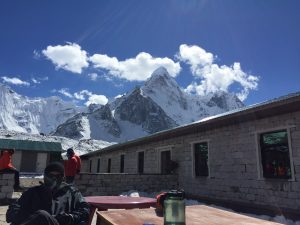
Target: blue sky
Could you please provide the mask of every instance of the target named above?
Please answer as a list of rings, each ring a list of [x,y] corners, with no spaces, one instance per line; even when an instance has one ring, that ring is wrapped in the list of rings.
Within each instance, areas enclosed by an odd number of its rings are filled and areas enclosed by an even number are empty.
[[[160,66],[165,66],[181,87],[190,93],[201,95],[219,90],[234,92],[248,105],[271,99],[300,90],[300,1],[285,0],[261,1],[212,0],[208,1],[194,0],[141,0],[61,1],[53,0],[49,1],[31,0],[24,1],[4,0],[0,2],[0,82],[8,84],[20,94],[32,97],[47,97],[55,94],[65,100],[85,104],[95,102],[103,104],[109,99],[130,90],[137,85],[142,85],[154,69]]]

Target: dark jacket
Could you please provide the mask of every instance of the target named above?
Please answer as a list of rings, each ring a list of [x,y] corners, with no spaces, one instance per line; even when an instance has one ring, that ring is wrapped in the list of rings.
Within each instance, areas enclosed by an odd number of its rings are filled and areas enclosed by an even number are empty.
[[[44,210],[54,216],[64,212],[72,215],[74,219],[74,225],[75,225],[82,221],[88,221],[89,215],[89,205],[85,201],[83,197],[79,191],[73,186],[63,183],[60,187],[54,194],[48,189],[43,185],[33,187],[24,192],[21,196],[16,203],[10,205],[8,209],[6,214],[6,218],[7,222],[11,222],[17,225],[23,221],[31,215],[38,210]]]

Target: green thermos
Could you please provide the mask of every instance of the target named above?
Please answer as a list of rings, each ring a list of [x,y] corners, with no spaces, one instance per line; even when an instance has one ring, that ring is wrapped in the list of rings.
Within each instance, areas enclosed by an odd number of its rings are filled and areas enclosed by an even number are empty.
[[[173,190],[169,192],[168,192],[165,200],[164,201],[164,225],[185,225],[185,210],[184,191],[182,190]]]

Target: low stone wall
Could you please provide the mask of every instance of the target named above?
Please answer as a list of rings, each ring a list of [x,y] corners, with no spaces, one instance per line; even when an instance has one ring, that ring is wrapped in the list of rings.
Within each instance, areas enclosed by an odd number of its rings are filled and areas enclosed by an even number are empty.
[[[14,174],[0,174],[0,203],[4,203],[9,202],[12,198],[13,192],[14,178]]]
[[[136,190],[149,193],[156,192],[163,190],[175,189],[178,188],[178,175],[170,175],[148,174],[122,174],[118,173],[114,174],[110,173],[96,174],[82,173],[76,176],[75,183],[84,196],[97,195],[119,195],[120,193],[132,190]]]

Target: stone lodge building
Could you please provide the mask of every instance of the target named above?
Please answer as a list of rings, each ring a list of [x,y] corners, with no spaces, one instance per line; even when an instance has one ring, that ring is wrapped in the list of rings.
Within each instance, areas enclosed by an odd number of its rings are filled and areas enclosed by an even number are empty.
[[[61,160],[61,156],[62,150],[61,143],[57,142],[33,141],[26,140],[8,139],[0,139],[0,150],[11,149],[15,149],[15,152],[12,158],[13,164],[21,173],[43,173],[44,169],[49,162]]]
[[[188,196],[205,201],[238,206],[253,207],[265,210],[269,210],[299,214],[300,204],[300,93],[295,93],[274,100],[232,111],[189,124],[124,143],[113,145],[100,150],[83,155],[84,170],[90,174],[115,174],[127,176],[133,174],[141,176],[155,174],[176,176],[178,188],[183,188]],[[89,186],[97,185],[90,181]]]

